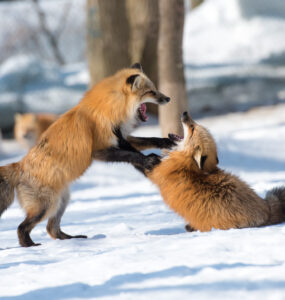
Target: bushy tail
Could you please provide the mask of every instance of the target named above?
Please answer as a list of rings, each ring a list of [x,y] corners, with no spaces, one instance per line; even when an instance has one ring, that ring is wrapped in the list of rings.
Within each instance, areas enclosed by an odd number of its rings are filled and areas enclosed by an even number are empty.
[[[270,222],[271,224],[275,224],[280,223],[285,221],[285,185],[281,187],[275,188],[267,192],[265,199],[267,202],[270,208],[271,212]]]
[[[11,205],[14,199],[14,189],[19,180],[19,167],[18,163],[14,163],[12,164],[8,164],[10,165],[0,167],[0,217],[4,211]]]

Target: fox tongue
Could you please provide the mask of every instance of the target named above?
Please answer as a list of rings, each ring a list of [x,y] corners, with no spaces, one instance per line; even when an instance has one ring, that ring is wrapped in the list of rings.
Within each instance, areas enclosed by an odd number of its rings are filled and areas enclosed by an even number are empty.
[[[142,103],[140,106],[139,110],[142,118],[144,120],[142,121],[146,121],[148,120],[148,116],[146,114],[147,108],[145,103]]]

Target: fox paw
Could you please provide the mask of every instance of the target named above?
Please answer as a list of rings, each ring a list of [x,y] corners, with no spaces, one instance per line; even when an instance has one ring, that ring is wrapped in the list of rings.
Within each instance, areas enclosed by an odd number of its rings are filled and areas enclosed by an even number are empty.
[[[153,153],[145,157],[144,162],[144,168],[148,170],[149,171],[151,171],[155,166],[161,162],[161,158],[160,156]]]
[[[169,138],[162,138],[162,146],[161,148],[167,149],[171,149],[172,147],[177,146],[176,142],[175,141],[177,140],[170,138],[170,135]]]
[[[185,230],[188,232],[192,232],[197,230],[192,227],[190,226],[192,225],[188,224],[186,225],[185,226]]]

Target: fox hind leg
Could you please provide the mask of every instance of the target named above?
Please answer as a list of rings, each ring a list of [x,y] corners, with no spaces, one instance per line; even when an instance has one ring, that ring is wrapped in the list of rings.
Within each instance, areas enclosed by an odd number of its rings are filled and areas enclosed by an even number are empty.
[[[69,202],[70,196],[68,188],[66,188],[63,192],[61,196],[60,202],[60,206],[58,210],[54,216],[50,218],[49,218],[47,226],[47,231],[52,238],[57,239],[62,239],[60,240],[75,238],[87,238],[87,236],[83,235],[74,235],[76,236],[69,235],[65,233],[61,230],[60,225],[61,219]]]
[[[17,230],[19,242],[21,246],[26,247],[35,246],[42,245],[38,243],[34,243],[30,236],[30,233],[35,226],[42,220],[43,220],[45,215],[46,211],[47,210],[43,209],[39,212],[28,212],[28,213],[24,221],[18,226],[18,230]]]

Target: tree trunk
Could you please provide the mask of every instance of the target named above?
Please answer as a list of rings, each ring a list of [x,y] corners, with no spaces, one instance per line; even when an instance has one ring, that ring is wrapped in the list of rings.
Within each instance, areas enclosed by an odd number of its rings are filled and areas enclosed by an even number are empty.
[[[89,70],[90,76],[90,86],[92,86],[104,77],[103,45],[102,32],[101,28],[99,15],[98,4],[97,0],[87,0],[87,8],[86,6],[87,14],[87,30],[86,34],[87,44],[87,50],[86,52]]]
[[[102,30],[103,47],[104,69],[104,77],[114,74],[117,71],[122,68],[128,67],[131,64],[129,50],[129,25],[126,12],[126,5],[124,0],[98,0],[99,11],[100,17],[100,22]]]
[[[184,26],[184,0],[159,0],[159,9],[160,21],[159,25],[158,60],[159,90],[171,98],[170,103],[164,106],[159,106],[159,119],[163,137],[167,135],[169,132],[181,135],[183,132],[180,119],[181,113],[187,109],[187,100],[184,73],[184,68],[182,52],[183,26]]]
[[[131,63],[129,51],[129,40],[130,30],[126,12],[126,7],[125,0],[87,0],[87,56],[91,81],[90,84],[91,86],[105,77],[113,74],[117,71],[122,68],[128,67]]]

